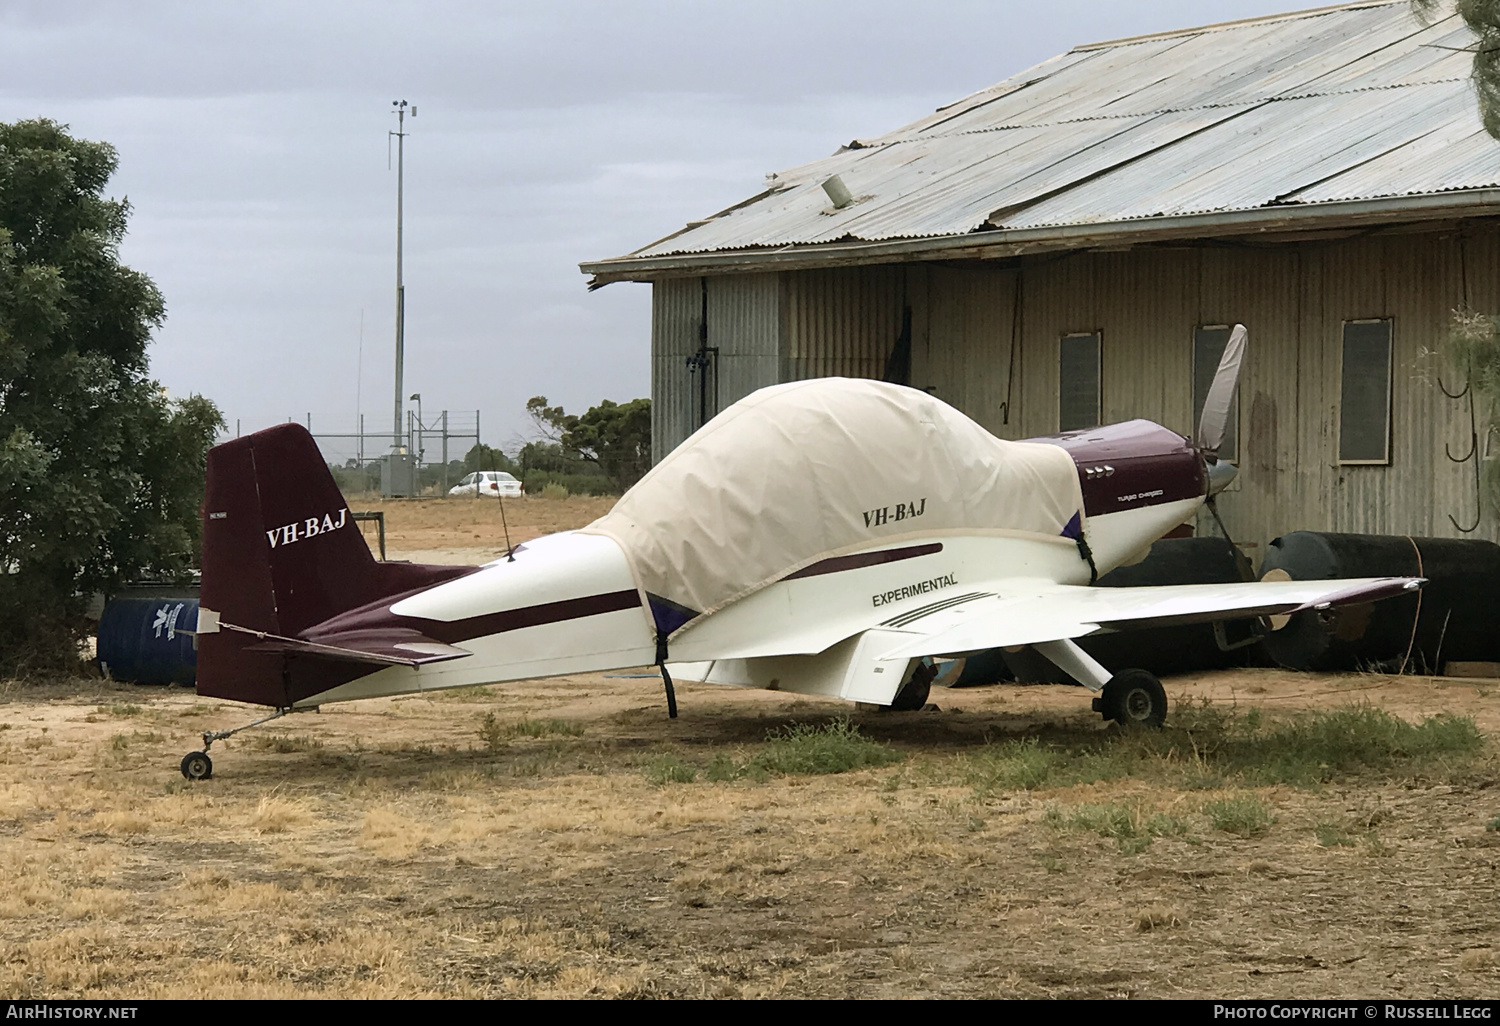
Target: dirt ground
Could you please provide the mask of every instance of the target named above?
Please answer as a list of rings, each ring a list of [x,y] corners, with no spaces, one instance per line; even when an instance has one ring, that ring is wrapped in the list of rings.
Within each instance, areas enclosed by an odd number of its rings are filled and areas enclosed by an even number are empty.
[[[1314,787],[1127,777],[1095,783],[1003,789],[976,787],[963,768],[1008,737],[1071,750],[1111,736],[1077,688],[1003,686],[934,692],[935,711],[883,715],[790,695],[679,685],[680,719],[668,721],[658,680],[626,675],[584,675],[429,696],[343,704],[288,718],[214,746],[214,778],[189,785],[176,768],[201,731],[239,725],[253,712],[188,692],[86,681],[65,685],[0,684],[0,992],[4,997],[577,996],[671,997],[1493,997],[1500,988],[1500,746],[1500,682],[1235,670],[1166,680],[1175,708],[1261,709],[1271,718],[1365,702],[1411,720],[1443,711],[1471,717],[1488,738],[1477,756],[1342,775]],[[841,774],[710,779],[715,758],[750,759],[775,727],[842,716],[904,757],[893,765]],[[500,529],[472,503],[390,503],[392,554],[498,555]],[[1069,824],[1080,811],[1107,807],[1170,819],[1182,828],[1133,847]],[[512,540],[593,518],[608,500],[507,502]],[[1242,834],[1215,828],[1207,810],[1219,800],[1251,800],[1271,813],[1265,826]]]
[[[507,536],[512,545],[549,533],[580,527],[607,513],[615,501],[614,497],[574,496],[559,500],[527,496],[513,499],[351,499],[351,510],[386,512],[388,558],[424,562],[477,565],[493,560],[507,552]],[[374,552],[378,548],[375,523],[367,522],[360,524]]]

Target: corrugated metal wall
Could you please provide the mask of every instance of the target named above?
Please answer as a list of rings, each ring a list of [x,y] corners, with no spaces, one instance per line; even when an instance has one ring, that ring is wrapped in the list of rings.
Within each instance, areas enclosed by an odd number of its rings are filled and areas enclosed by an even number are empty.
[[[652,394],[653,398],[653,460],[659,460],[708,418],[756,389],[777,382],[781,347],[781,275],[754,274],[728,277],[673,279],[656,282],[653,288]],[[715,349],[699,367],[689,365],[700,346],[700,325],[704,323],[706,289],[707,347]]]
[[[659,461],[692,432],[696,413],[696,395],[688,380],[687,359],[699,347],[699,327],[702,309],[702,286],[700,278],[660,280],[653,283],[652,364],[652,411],[653,461]]]
[[[887,362],[900,334],[905,296],[905,268],[896,265],[861,268],[846,268],[783,274],[784,313],[781,381],[831,376],[883,378]]]
[[[763,384],[832,374],[881,378],[900,328],[903,305],[913,310],[911,379],[1005,438],[1029,437],[1056,431],[1058,338],[1066,332],[1102,331],[1102,404],[1105,422],[1144,417],[1191,434],[1193,329],[1200,324],[1244,322],[1251,334],[1240,399],[1241,476],[1218,503],[1230,531],[1256,561],[1271,537],[1296,529],[1449,536],[1458,534],[1447,514],[1468,526],[1477,514],[1472,465],[1449,462],[1444,445],[1460,456],[1469,448],[1468,406],[1443,397],[1434,378],[1446,369],[1423,353],[1438,348],[1452,309],[1462,305],[1500,313],[1500,225],[1481,223],[1464,229],[1261,245],[1191,246],[1031,258],[999,264],[889,266],[710,279],[710,344],[722,347],[720,407]],[[1375,316],[1394,318],[1391,465],[1339,466],[1337,458],[1342,322]],[[695,279],[657,282],[654,369],[658,456],[686,435],[696,410],[684,360],[696,347],[702,285]],[[1486,512],[1474,536],[1500,540],[1495,514]],[[1198,530],[1216,531],[1206,514]]]
[[[1451,463],[1444,454],[1445,442],[1460,456],[1469,449],[1467,405],[1444,398],[1433,379],[1443,366],[1424,354],[1439,346],[1453,308],[1466,302],[1478,309],[1500,311],[1500,238],[1494,227],[1256,246],[1155,249],[1118,253],[1087,253],[1021,262],[1023,324],[1016,404],[1010,424],[997,431],[988,408],[970,394],[954,404],[1008,438],[1052,433],[1057,427],[1057,343],[1066,331],[1102,331],[1104,421],[1143,417],[1191,434],[1192,333],[1195,325],[1244,322],[1250,330],[1250,351],[1242,378],[1240,403],[1241,477],[1218,502],[1229,530],[1256,560],[1270,538],[1295,529],[1455,536],[1449,513],[1469,527],[1476,511],[1472,467]],[[1391,465],[1339,466],[1337,459],[1341,339],[1344,320],[1375,317],[1394,318]],[[955,332],[945,337],[962,350],[947,354],[945,367],[964,368],[978,380],[1003,374],[992,353]],[[994,311],[1010,307],[998,298],[1016,271],[995,269],[991,298],[974,297]],[[1475,537],[1500,538],[1494,514],[1486,514]],[[1217,530],[1206,512],[1197,527],[1206,534]]]
[[[1468,448],[1467,406],[1443,398],[1432,379],[1440,365],[1421,354],[1438,347],[1452,309],[1465,301],[1461,264],[1466,264],[1471,304],[1500,311],[1500,245],[1492,228],[1471,230],[1465,242],[1458,232],[1391,235],[1289,244],[1082,254],[1022,264],[1024,320],[1018,429],[1010,437],[1044,434],[1057,430],[1057,340],[1065,331],[1103,331],[1103,409],[1106,422],[1142,416],[1191,434],[1192,328],[1202,324],[1245,322],[1250,331],[1250,351],[1242,378],[1240,403],[1241,477],[1218,502],[1227,525],[1255,560],[1271,537],[1296,529],[1453,536],[1449,511],[1468,527],[1475,510],[1471,467],[1460,467],[1444,457],[1445,441],[1460,455]],[[1344,320],[1373,317],[1394,318],[1391,466],[1338,466],[1337,455],[1341,339]],[[1500,538],[1489,515],[1476,536]],[[1217,531],[1206,512],[1197,527],[1206,534]],[[977,366],[984,356],[975,351],[967,357]]]
[[[1010,381],[1012,368],[1020,368],[1020,333],[1024,326],[1024,308],[1017,318],[1019,272],[986,268],[930,266],[912,268],[907,281],[913,310],[913,351],[911,384],[928,391],[971,416],[991,432],[1002,437],[1016,437],[1016,392]]]

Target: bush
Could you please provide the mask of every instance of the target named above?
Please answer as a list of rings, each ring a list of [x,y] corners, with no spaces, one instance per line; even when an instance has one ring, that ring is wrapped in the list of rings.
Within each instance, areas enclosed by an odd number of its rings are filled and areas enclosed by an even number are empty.
[[[573,473],[561,473],[548,471],[535,470],[526,472],[522,478],[524,491],[529,495],[542,495],[550,485],[559,485],[572,495],[606,495],[619,494],[608,479],[601,475]]]

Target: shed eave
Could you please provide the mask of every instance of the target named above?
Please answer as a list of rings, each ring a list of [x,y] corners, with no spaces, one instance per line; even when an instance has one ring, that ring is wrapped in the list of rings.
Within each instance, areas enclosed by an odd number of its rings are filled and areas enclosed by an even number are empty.
[[[590,289],[619,281],[650,281],[673,277],[796,270],[926,260],[1003,259],[1036,253],[1092,249],[1191,239],[1253,236],[1260,233],[1366,227],[1500,215],[1500,187],[1312,204],[1287,204],[1241,210],[1019,229],[994,228],[961,235],[872,241],[853,241],[641,257],[630,256],[580,263],[580,271],[591,276]]]

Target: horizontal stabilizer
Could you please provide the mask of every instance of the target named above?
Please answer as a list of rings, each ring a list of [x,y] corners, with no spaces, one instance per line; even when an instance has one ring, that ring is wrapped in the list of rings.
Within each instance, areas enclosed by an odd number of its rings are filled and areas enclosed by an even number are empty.
[[[259,643],[248,646],[247,651],[268,654],[287,654],[380,666],[387,665],[417,666],[465,657],[473,654],[468,650],[437,641],[410,629],[355,630],[321,636],[315,641],[250,631],[222,623],[223,628],[254,634],[263,639]]]

